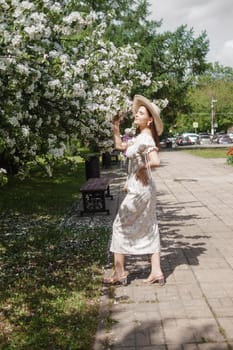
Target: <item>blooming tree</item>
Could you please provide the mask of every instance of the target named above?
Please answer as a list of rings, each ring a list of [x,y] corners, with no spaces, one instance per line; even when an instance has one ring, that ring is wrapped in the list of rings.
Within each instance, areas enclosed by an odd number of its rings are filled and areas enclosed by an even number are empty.
[[[101,150],[105,150],[112,146],[111,130],[112,126],[109,116],[114,115],[119,110],[128,109],[131,103],[128,97],[134,84],[157,87],[151,80],[150,74],[145,75],[135,69],[136,55],[136,49],[129,46],[117,48],[112,42],[104,40],[106,26],[104,18],[96,24],[103,14],[91,12],[85,15],[76,11],[72,12],[69,0],[36,0],[32,1],[8,0],[0,0],[0,156],[0,163],[1,173],[5,174],[6,169],[10,173],[24,172],[26,164],[40,156],[52,159],[63,156],[66,150],[67,141],[75,135],[87,143],[95,143]]]

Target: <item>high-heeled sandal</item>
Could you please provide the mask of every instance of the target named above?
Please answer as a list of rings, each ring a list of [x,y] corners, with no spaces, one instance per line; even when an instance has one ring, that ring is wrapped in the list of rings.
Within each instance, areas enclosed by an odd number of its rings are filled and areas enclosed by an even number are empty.
[[[157,283],[161,286],[164,286],[165,284],[165,278],[163,274],[156,276],[155,275],[151,275],[145,280],[142,282],[149,284]]]
[[[111,285],[121,285],[126,286],[128,283],[128,275],[120,276],[119,278],[112,276],[108,278],[105,278],[103,281],[104,284]]]

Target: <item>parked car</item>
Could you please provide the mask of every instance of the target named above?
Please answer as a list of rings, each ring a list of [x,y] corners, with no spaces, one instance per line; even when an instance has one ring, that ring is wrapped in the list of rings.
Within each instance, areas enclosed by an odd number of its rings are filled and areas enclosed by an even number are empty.
[[[210,135],[208,134],[203,134],[199,135],[199,137],[197,143],[201,145],[208,144],[212,143],[211,142]]]
[[[231,144],[233,142],[229,135],[225,134],[227,135],[220,135],[217,139],[217,143],[220,144]]]
[[[188,145],[192,145],[192,143],[191,139],[187,136],[180,135],[182,136],[178,136],[176,140],[176,144],[180,146]]]
[[[195,133],[184,133],[180,136],[189,137],[190,141],[191,139],[191,144],[196,144],[198,143],[199,135]]]
[[[225,133],[221,132],[219,133],[217,133],[212,136],[211,134],[211,143],[215,143],[214,144],[218,143],[219,138],[226,135]]]
[[[230,133],[228,134],[229,136],[232,140],[233,142],[233,133]]]
[[[168,138],[162,138],[160,141],[160,147],[163,148],[172,148],[172,142],[171,138],[167,137]]]

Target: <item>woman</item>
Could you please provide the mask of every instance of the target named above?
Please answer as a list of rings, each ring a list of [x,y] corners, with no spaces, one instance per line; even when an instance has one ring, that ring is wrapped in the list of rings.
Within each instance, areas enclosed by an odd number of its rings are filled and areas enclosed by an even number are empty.
[[[139,134],[132,140],[127,143],[122,142],[120,135],[120,120],[114,121],[114,136],[115,148],[122,151],[126,150],[126,155],[129,159],[129,171],[126,188],[127,192],[125,198],[121,204],[117,215],[114,221],[112,239],[110,251],[114,253],[114,272],[112,277],[105,279],[104,283],[113,284],[127,284],[127,275],[124,265],[124,256],[127,254],[131,255],[147,254],[151,254],[151,272],[145,282],[150,283],[158,282],[160,285],[164,285],[164,277],[160,265],[160,241],[156,213],[156,189],[152,174],[153,169],[160,165],[160,160],[158,155],[159,137],[163,130],[163,124],[160,118],[160,112],[158,107],[143,96],[135,95],[133,103],[133,111],[135,118],[134,122]]]

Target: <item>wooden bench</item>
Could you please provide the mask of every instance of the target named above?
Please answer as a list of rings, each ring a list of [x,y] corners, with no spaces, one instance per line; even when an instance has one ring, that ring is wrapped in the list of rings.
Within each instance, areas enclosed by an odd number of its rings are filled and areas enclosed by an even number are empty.
[[[105,198],[108,197],[112,199],[113,199],[113,197],[110,193],[109,182],[110,184],[110,179],[104,177],[100,177],[98,178],[89,178],[85,184],[80,188],[80,192],[82,193],[83,205],[83,209],[81,212],[81,216],[85,213],[106,212],[109,216],[109,211],[110,210],[106,209],[106,205]]]

